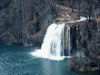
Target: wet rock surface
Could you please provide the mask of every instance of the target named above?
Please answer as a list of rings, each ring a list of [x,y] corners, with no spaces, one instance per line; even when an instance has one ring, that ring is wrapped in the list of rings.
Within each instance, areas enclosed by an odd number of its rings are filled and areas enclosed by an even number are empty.
[[[83,58],[79,61],[78,59],[72,59],[72,60],[68,62],[68,66],[71,67],[69,68],[77,72],[83,72],[96,71],[100,71],[100,69],[99,65],[95,65],[97,64],[95,63],[91,60],[88,58]]]
[[[77,72],[81,72],[96,71],[100,71],[100,57],[99,59],[100,52],[99,50],[100,44],[99,40],[100,34],[98,31],[98,26],[96,21],[94,20],[88,21],[87,19],[87,21],[75,23],[70,23],[71,27],[71,32],[75,32],[75,33],[71,34],[71,44],[72,42],[71,46],[72,54],[76,52],[76,53],[80,51],[83,52],[84,52],[85,56],[85,58],[83,58],[83,56],[81,54],[79,55],[74,59],[70,59],[69,63],[68,61],[68,66],[73,70]],[[77,40],[76,36],[78,36],[79,44],[78,46],[79,46],[77,49]],[[78,28],[78,35],[76,34],[77,32],[76,32],[76,28]]]

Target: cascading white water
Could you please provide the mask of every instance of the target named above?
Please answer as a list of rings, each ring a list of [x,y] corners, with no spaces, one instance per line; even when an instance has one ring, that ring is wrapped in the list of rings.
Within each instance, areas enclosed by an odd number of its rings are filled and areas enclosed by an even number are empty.
[[[68,56],[66,57],[70,58],[71,54],[70,43],[70,27],[71,26],[67,25],[67,37],[66,41],[67,45],[66,43],[68,51]]]
[[[77,50],[76,56],[80,56],[81,55],[82,57],[86,57],[85,56],[84,52],[80,50],[80,46],[79,37],[79,29],[80,28],[76,27],[76,38]]]
[[[64,29],[65,23],[60,24],[54,23],[52,24],[48,27],[48,28],[44,38],[43,43],[40,50],[36,50],[36,51],[31,53],[32,55],[40,57],[47,58],[55,60],[60,60],[64,59],[64,39],[63,41],[64,37]]]
[[[65,35],[64,34],[65,34],[64,28],[63,27],[62,46],[63,46],[63,51],[62,51],[62,54],[64,56],[64,49],[65,47],[64,47],[65,42],[64,42],[65,40],[64,39],[65,38]],[[64,26],[65,27],[65,26]]]
[[[77,50],[79,50],[79,44],[78,33],[78,28],[76,28],[76,36],[77,40],[76,38],[77,43],[76,41],[77,45]]]
[[[68,44],[69,42],[68,46],[69,56],[71,55],[70,43],[70,25],[68,28]]]

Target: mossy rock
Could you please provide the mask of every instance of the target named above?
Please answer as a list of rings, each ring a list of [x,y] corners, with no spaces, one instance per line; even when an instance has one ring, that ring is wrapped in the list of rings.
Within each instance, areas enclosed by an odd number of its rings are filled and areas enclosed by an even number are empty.
[[[96,71],[100,69],[97,67],[93,67],[92,66],[91,71]]]

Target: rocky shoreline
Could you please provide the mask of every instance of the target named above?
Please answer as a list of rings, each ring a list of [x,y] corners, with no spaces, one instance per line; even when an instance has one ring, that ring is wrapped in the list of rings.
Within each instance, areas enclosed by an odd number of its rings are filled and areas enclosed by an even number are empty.
[[[91,72],[98,71],[99,73],[100,69],[100,65],[98,65],[93,61],[87,57],[81,58],[79,61],[78,56],[77,58],[71,59],[70,58],[67,64],[70,69],[76,72]]]
[[[100,55],[99,47],[100,49],[100,43],[99,41],[100,33],[98,33],[98,29],[96,21],[95,20],[87,21],[89,20],[81,22],[73,23],[70,24],[72,28],[72,32],[76,32],[75,28],[77,28],[78,26],[79,31],[78,29],[79,42],[80,40],[79,45],[80,45],[79,50],[77,50],[76,46],[77,48],[77,45],[75,43],[76,38],[74,37],[77,35],[73,34],[71,35],[72,41],[71,40],[72,44],[74,43],[74,45],[71,46],[73,52],[73,49],[76,49],[75,51],[79,51],[84,52],[85,57],[82,57],[84,56],[80,54],[75,57],[76,58],[69,59],[69,60],[68,64],[67,64],[69,68],[77,72],[85,72],[96,71],[100,71],[100,60],[99,55],[100,57],[99,53]],[[97,33],[99,34],[94,34]],[[97,40],[97,44],[96,42]]]

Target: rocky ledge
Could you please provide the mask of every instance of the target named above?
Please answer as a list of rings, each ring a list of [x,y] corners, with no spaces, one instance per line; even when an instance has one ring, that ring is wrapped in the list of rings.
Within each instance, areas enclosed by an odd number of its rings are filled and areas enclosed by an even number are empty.
[[[76,72],[85,72],[96,71],[100,71],[100,65],[98,65],[95,63],[93,63],[95,62],[90,59],[86,57],[87,58],[81,58],[77,57],[77,58],[72,59],[68,62],[67,66],[68,64],[68,67]]]
[[[83,72],[96,71],[100,71],[100,50],[99,52],[100,47],[100,43],[99,38],[100,40],[100,34],[99,30],[98,25],[100,25],[99,21],[97,24],[96,20],[92,20],[88,21],[90,20],[86,20],[84,21],[71,23],[67,23],[71,26],[71,32],[74,32],[72,33],[71,34],[71,48],[72,54],[76,52],[77,55],[77,52],[83,52],[84,54],[84,56],[80,53],[74,58],[70,59],[70,60],[67,65],[73,70],[77,72]],[[78,44],[79,45],[77,49],[77,38],[76,38],[77,36],[79,41]],[[78,28],[78,32],[77,34],[76,28]]]

